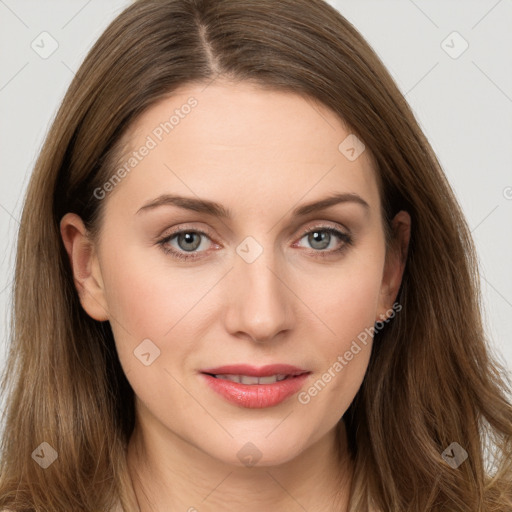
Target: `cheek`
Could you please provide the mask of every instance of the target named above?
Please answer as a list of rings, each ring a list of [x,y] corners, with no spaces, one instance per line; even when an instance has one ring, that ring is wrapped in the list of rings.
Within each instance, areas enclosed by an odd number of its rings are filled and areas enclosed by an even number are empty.
[[[113,254],[106,257],[102,265],[103,269],[106,298],[109,308],[109,312],[114,322],[134,336],[162,338],[201,298],[209,284],[213,285],[214,279],[205,275],[205,279],[200,278],[193,269],[178,269],[166,265],[164,258],[151,256],[158,250],[156,248],[144,249],[136,248],[121,255]]]
[[[320,408],[335,423],[345,412],[354,398],[364,378],[371,354],[373,329],[378,308],[383,258],[371,258],[363,259],[362,255],[358,259],[352,261],[330,279],[325,281],[320,291],[309,297],[314,306],[310,308],[317,312],[323,324],[329,330],[329,335],[321,337],[321,344],[318,350],[322,359],[321,367],[314,381],[298,398],[299,402],[307,407]]]
[[[178,359],[183,361],[197,348],[194,344],[194,340],[200,339],[204,325],[199,319],[205,317],[204,308],[208,301],[208,292],[212,291],[219,279],[218,275],[210,269],[202,270],[171,267],[165,263],[165,258],[157,258],[159,267],[149,263],[147,250],[136,249],[124,253],[120,256],[112,254],[105,258],[102,264],[106,297],[109,309],[110,320],[119,357],[126,374],[133,371],[140,372],[141,362],[136,358],[134,353],[144,341],[152,351],[159,354],[151,368],[162,367],[172,367],[172,361]],[[151,349],[152,345],[147,343],[148,338],[157,348]]]
[[[145,262],[143,257],[128,258],[123,254],[123,259],[119,258],[107,269],[108,277],[105,281],[111,324],[118,356],[125,375],[139,400],[152,412],[161,408],[163,404],[173,403],[185,415],[192,406],[185,393],[181,392],[175,378],[182,381],[173,368],[173,361],[186,361],[194,347],[192,343],[185,342],[194,338],[193,307],[204,293],[198,288],[185,288],[176,272],[169,272],[167,278],[162,271],[151,270],[139,262]],[[186,343],[173,343],[171,347],[165,340],[170,339],[180,340]],[[184,288],[190,291],[183,294]]]
[[[329,310],[323,309],[326,313],[322,318],[332,332],[330,336],[323,336],[317,349],[321,362],[318,366],[318,371],[307,387],[297,397],[299,403],[310,410],[310,418],[321,415],[325,425],[335,425],[347,410],[359,390],[367,370],[372,348],[372,332],[377,304],[377,294],[373,285],[358,281],[359,286],[346,293],[337,291],[337,300],[328,302]]]
[[[374,257],[372,255],[378,252],[370,253],[366,257],[361,253],[355,255],[337,269],[321,280],[321,289],[317,287],[315,293],[310,295],[312,307],[329,328],[338,342],[344,342],[358,335],[361,330],[374,325],[378,309],[381,283],[382,279],[383,258],[380,254]]]

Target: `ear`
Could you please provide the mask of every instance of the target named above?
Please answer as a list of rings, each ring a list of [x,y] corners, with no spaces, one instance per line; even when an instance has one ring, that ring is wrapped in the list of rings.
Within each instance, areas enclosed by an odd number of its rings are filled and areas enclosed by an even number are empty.
[[[60,231],[66,251],[69,257],[75,283],[83,309],[94,319],[100,321],[104,321],[109,319],[107,304],[104,291],[104,286],[94,245],[90,239],[82,220],[77,214],[69,213],[62,217],[60,224]]]
[[[399,211],[392,221],[392,237],[386,255],[380,294],[376,321],[381,321],[387,318],[390,310],[396,299],[401,284],[406,262],[409,244],[411,227],[411,219],[409,213],[405,211]]]

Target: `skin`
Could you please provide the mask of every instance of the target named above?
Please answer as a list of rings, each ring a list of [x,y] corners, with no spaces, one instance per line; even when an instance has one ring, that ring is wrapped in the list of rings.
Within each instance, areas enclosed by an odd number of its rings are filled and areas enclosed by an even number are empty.
[[[148,135],[192,95],[199,103],[103,200],[106,214],[99,242],[91,241],[79,216],[69,213],[61,220],[61,234],[72,265],[83,309],[94,319],[111,323],[121,364],[136,395],[136,427],[129,444],[128,461],[141,511],[211,511],[242,510],[332,511],[334,495],[339,501],[339,510],[347,510],[351,473],[342,418],[360,387],[368,365],[372,340],[307,404],[299,403],[296,395],[273,407],[251,410],[230,403],[209,388],[198,373],[201,369],[233,363],[246,363],[258,366],[274,363],[290,363],[312,372],[302,390],[306,390],[348,350],[356,336],[390,313],[401,283],[410,231],[410,216],[402,211],[393,219],[394,241],[386,253],[377,182],[368,149],[351,162],[337,148],[349,133],[339,118],[325,106],[291,93],[265,90],[246,82],[235,84],[216,80],[212,85],[189,84],[144,112],[126,136],[132,152],[144,144]],[[141,206],[165,192],[217,201],[234,212],[231,221],[166,205],[137,215]],[[195,252],[200,257],[194,261],[180,261],[165,253],[156,241],[180,228],[208,230]],[[353,236],[353,243],[342,252],[321,259],[320,243],[303,234],[317,225],[336,228]],[[370,208],[348,201],[301,218],[289,216],[294,207],[335,193],[355,193],[367,202]],[[237,246],[250,235],[264,251],[250,264],[236,253]],[[148,337],[160,350],[160,356],[146,367],[133,352]],[[254,467],[246,467],[236,454],[250,441],[262,454]],[[166,245],[186,254],[194,242],[175,239]],[[332,235],[326,251],[342,246],[345,242]],[[341,433],[340,460],[335,453],[337,423]]]

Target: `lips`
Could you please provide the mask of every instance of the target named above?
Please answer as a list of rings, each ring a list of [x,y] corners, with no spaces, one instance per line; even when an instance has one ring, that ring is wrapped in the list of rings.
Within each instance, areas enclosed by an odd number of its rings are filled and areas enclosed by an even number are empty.
[[[277,364],[257,368],[247,365],[232,365],[206,369],[200,372],[210,388],[230,402],[236,405],[247,408],[263,408],[277,405],[299,391],[311,372],[291,365]]]
[[[226,374],[215,374],[214,377],[220,379],[228,380],[236,383],[248,385],[263,384],[272,384],[286,379],[290,377],[290,375],[283,374],[279,374],[260,377],[254,376],[244,375],[236,374],[238,375]]]
[[[215,368],[201,370],[201,373],[212,375],[234,375],[258,377],[265,377],[277,375],[293,376],[300,375],[304,373],[308,373],[308,370],[302,369],[292,365],[286,364],[276,364],[263,366],[259,368],[243,364],[245,365],[227,365]]]

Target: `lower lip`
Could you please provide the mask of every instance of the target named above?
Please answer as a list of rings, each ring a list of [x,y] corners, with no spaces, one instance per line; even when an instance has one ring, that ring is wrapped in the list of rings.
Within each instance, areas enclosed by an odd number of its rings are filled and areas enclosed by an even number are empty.
[[[228,380],[217,378],[207,374],[201,374],[212,389],[221,395],[230,402],[236,405],[247,408],[263,408],[275,406],[299,391],[310,374],[307,373],[270,384],[259,384],[249,385],[237,383]]]

